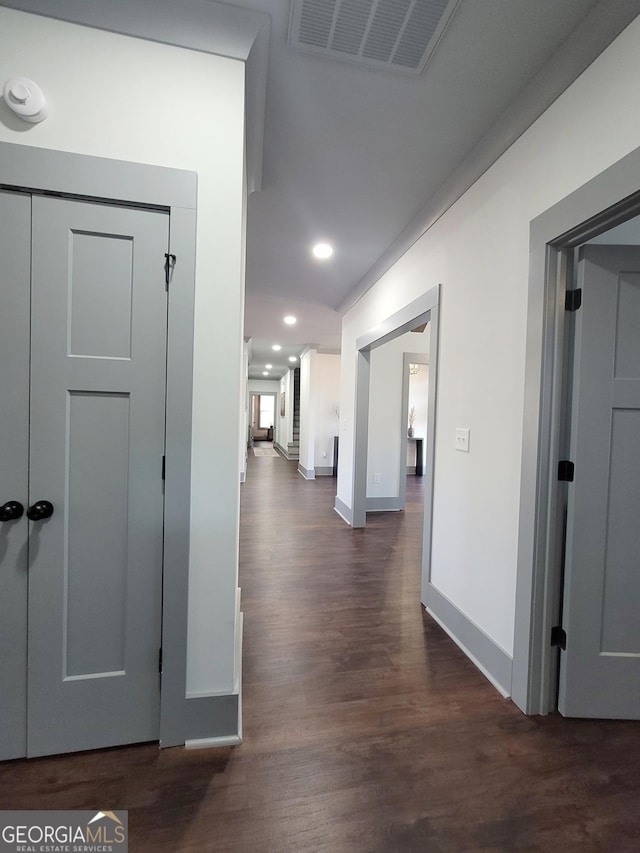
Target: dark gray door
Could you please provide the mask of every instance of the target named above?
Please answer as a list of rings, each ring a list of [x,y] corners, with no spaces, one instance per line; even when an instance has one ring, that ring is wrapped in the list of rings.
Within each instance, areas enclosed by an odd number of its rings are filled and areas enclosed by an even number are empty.
[[[580,251],[579,278],[583,293],[581,310],[577,311],[572,412],[571,456],[575,464],[575,479],[569,488],[563,622],[567,632],[567,649],[561,653],[559,710],[567,716],[640,719],[640,449],[638,443],[640,436],[640,247],[589,246]]]
[[[0,522],[0,759],[10,759],[24,756],[26,752],[26,630],[27,596],[27,520],[24,514],[12,519],[10,515],[18,515],[19,509],[5,504],[20,504],[24,510],[28,497],[29,333],[31,196],[0,191],[0,506],[6,507],[2,514],[7,520]]]
[[[1,449],[3,501],[19,500],[44,517],[1,522],[0,669],[0,757],[7,758],[26,754],[32,756],[158,739],[159,732],[159,654],[162,586],[163,484],[167,299],[163,273],[164,254],[168,251],[169,218],[167,213],[61,199],[2,194],[3,287],[0,296],[2,324],[2,434],[10,437]]]

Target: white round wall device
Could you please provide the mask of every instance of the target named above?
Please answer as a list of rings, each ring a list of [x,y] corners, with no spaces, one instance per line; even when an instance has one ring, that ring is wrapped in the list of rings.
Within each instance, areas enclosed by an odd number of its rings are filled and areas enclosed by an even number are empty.
[[[4,101],[15,114],[24,120],[31,123],[38,123],[47,117],[48,109],[45,97],[39,86],[33,81],[24,77],[12,77],[6,83],[3,90]]]

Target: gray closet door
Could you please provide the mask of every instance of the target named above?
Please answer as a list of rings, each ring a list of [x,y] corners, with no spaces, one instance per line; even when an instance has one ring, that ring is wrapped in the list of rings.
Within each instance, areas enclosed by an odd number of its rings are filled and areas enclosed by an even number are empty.
[[[168,245],[169,218],[167,213],[44,197],[33,197],[31,406],[29,502],[50,501],[54,508],[52,517],[29,522],[28,755],[33,756],[158,739],[159,689],[158,655],[160,646],[163,514],[162,462],[164,445],[166,318],[167,307],[163,268]]]
[[[567,648],[561,655],[559,710],[567,716],[640,719],[640,281],[640,247],[589,246],[582,250],[579,268],[580,285],[583,291],[582,308],[577,312],[572,413],[571,457],[575,464],[575,481],[569,485],[566,564],[563,622],[567,632]]]
[[[0,507],[9,502],[18,502],[26,509],[28,493],[29,335],[31,196],[0,191]],[[16,758],[26,754],[26,708],[27,520],[24,514],[19,518],[0,522],[0,760]]]

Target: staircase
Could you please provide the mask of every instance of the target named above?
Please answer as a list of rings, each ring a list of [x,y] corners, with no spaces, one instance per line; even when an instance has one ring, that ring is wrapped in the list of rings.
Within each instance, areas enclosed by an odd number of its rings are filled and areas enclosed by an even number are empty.
[[[293,426],[293,440],[287,444],[287,455],[288,459],[295,460],[299,460],[299,443],[300,421],[300,369],[295,367],[294,372]]]

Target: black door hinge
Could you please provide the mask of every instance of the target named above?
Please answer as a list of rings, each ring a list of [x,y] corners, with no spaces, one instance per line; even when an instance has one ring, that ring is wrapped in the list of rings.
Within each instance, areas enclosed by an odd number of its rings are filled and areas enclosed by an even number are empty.
[[[558,647],[563,650],[566,650],[567,635],[564,629],[560,626],[554,626],[551,630],[551,647]]]
[[[166,287],[169,287],[171,277],[171,273],[176,263],[176,255],[169,253],[165,253],[165,279]]]
[[[565,296],[565,311],[574,312],[580,309],[582,301],[582,288],[577,288],[579,289],[567,290]]]
[[[163,647],[159,648],[158,661],[158,670],[159,674],[163,674],[163,652],[162,648]]]
[[[162,460],[162,480],[164,481],[166,477],[166,456],[163,455]]]
[[[558,464],[558,480],[565,482],[574,482],[574,474],[575,468],[574,463],[568,460],[561,460]]]

